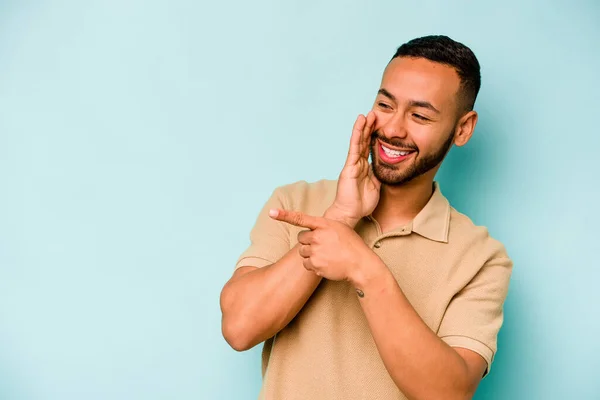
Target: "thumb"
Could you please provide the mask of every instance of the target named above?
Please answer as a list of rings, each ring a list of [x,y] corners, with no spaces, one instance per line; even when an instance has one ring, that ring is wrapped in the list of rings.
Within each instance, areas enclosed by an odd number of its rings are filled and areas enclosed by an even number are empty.
[[[280,209],[271,209],[269,212],[269,216],[273,219],[288,223],[295,226],[307,228],[313,230],[323,226],[322,218],[307,215],[301,212],[284,210]]]

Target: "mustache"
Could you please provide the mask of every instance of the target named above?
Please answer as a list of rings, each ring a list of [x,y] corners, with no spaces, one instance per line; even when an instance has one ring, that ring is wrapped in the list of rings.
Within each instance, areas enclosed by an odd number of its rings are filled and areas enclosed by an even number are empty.
[[[398,138],[387,138],[381,134],[379,130],[375,130],[371,135],[371,140],[370,145],[374,147],[376,140],[380,140],[383,143],[387,144],[391,146],[397,147],[414,150],[414,151],[418,151],[418,147],[414,143],[408,142]]]

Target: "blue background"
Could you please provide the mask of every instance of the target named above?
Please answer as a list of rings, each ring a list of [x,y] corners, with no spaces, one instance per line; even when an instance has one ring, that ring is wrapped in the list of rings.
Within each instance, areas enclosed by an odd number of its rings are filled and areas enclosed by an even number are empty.
[[[100,399],[255,399],[260,385],[260,346],[243,354],[231,350],[221,337],[218,296],[247,240],[257,213],[275,186],[295,181],[335,178],[342,167],[354,118],[371,107],[383,69],[398,45],[414,37],[434,33],[446,34],[472,47],[482,64],[483,86],[476,107],[481,116],[473,140],[465,148],[454,149],[438,176],[443,192],[455,206],[506,244],[515,264],[498,354],[491,375],[482,382],[476,399],[600,399],[599,349],[598,174],[600,83],[600,4],[595,1],[412,2],[404,1],[325,2],[260,0],[251,2],[145,1],[5,1],[0,1],[0,399],[63,400]]]

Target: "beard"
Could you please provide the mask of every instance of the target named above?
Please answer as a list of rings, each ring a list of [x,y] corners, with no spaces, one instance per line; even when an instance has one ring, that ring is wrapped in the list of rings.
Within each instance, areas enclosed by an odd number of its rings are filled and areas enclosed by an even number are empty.
[[[400,186],[426,173],[441,163],[452,146],[454,138],[454,131],[450,132],[444,143],[433,153],[421,156],[418,147],[414,144],[405,142],[396,138],[394,139],[389,139],[381,135],[379,131],[373,131],[370,143],[370,152],[373,168],[374,176],[383,184],[390,186]],[[414,159],[407,167],[404,162],[393,165],[388,164],[380,160],[377,156],[379,150],[375,147],[377,139],[386,144],[393,146],[412,150],[415,154]]]

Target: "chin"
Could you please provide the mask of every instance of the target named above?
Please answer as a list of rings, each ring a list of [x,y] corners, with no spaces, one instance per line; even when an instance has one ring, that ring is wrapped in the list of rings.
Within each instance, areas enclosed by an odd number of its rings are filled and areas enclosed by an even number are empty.
[[[400,186],[409,182],[415,178],[414,174],[415,170],[415,160],[416,154],[414,154],[408,159],[396,164],[391,164],[382,160],[378,154],[371,153],[371,158],[375,177],[383,184],[389,186]]]
[[[408,182],[413,178],[404,172],[406,171],[400,171],[399,169],[393,168],[382,167],[375,166],[374,174],[377,179],[383,184],[390,186],[398,186]]]

